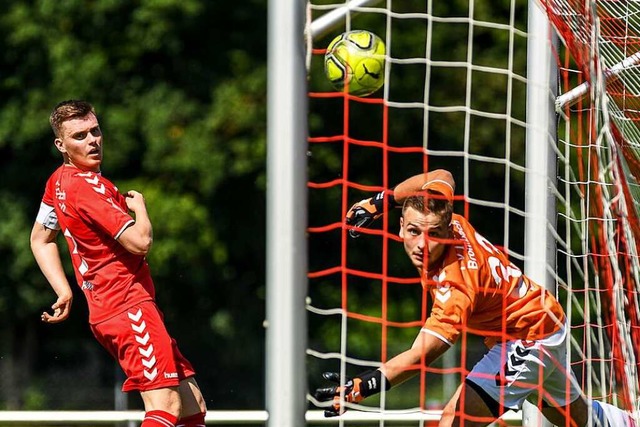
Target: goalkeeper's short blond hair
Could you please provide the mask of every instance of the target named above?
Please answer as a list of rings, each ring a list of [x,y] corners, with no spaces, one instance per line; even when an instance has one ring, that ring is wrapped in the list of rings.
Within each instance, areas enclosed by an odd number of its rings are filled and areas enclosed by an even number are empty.
[[[453,211],[453,206],[446,196],[440,193],[428,189],[425,193],[410,196],[406,198],[403,204],[402,211],[403,217],[405,212],[408,208],[412,208],[424,214],[432,213],[440,217],[443,224],[447,225],[451,222]]]

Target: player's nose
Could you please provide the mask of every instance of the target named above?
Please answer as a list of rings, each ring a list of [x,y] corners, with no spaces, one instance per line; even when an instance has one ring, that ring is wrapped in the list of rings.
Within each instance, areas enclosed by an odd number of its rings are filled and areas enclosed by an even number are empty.
[[[92,136],[90,142],[89,140],[89,145],[95,148],[101,148],[101,139],[100,137]]]

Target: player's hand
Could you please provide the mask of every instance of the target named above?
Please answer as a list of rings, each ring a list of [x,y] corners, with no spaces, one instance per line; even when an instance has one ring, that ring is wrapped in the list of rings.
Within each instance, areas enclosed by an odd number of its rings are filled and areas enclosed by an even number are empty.
[[[125,199],[128,209],[134,213],[146,208],[145,200],[143,195],[137,191],[131,190],[124,194]]]
[[[349,210],[346,215],[345,224],[355,227],[348,230],[351,238],[356,238],[360,236],[360,231],[356,229],[364,227],[367,228],[384,213],[385,193],[384,191],[379,193],[374,197],[362,200],[354,204]],[[387,195],[388,201],[387,200],[388,206],[392,207],[395,206],[392,195]]]
[[[131,212],[136,212],[143,208],[147,208],[144,200],[144,196],[140,193],[134,190],[130,190],[125,193],[124,192],[125,202],[127,202],[127,206]]]
[[[340,415],[346,411],[346,408],[341,407],[340,402],[340,394],[344,390],[344,402],[356,403],[360,402],[364,397],[361,392],[362,379],[358,377],[351,379],[347,378],[345,385],[340,385],[340,377],[339,373],[333,372],[324,372],[323,377],[327,380],[335,383],[338,385],[317,389],[315,393],[315,398],[319,401],[324,402],[329,401],[333,401],[332,405],[324,411],[324,417],[331,417]]]
[[[70,313],[73,297],[72,293],[68,295],[59,296],[57,300],[51,307],[53,311],[52,314],[47,312],[43,312],[41,316],[41,320],[46,323],[58,323],[63,321],[67,319]]]

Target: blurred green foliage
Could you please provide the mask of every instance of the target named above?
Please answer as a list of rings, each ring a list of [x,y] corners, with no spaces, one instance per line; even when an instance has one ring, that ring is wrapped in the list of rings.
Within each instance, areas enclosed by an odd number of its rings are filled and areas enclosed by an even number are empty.
[[[29,235],[46,179],[62,160],[54,149],[47,117],[56,103],[67,98],[85,99],[95,104],[105,137],[103,172],[123,191],[134,188],[145,194],[154,226],[155,244],[149,256],[159,299],[170,329],[196,367],[208,404],[213,408],[263,408],[264,228],[266,81],[266,1],[245,1],[243,9],[232,3],[191,0],[140,0],[132,2],[77,0],[59,2],[7,0],[0,16],[0,97],[0,210],[4,213],[0,228],[0,316],[4,319],[0,331],[0,409],[113,409],[114,363],[93,339],[86,325],[86,302],[77,291],[71,319],[59,326],[39,325],[39,313],[54,303],[54,295],[35,264],[29,249]],[[64,253],[68,276],[74,278]]]

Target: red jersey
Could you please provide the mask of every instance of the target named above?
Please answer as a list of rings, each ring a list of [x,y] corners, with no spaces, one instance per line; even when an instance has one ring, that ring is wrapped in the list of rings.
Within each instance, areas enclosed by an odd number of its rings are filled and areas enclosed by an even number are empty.
[[[522,274],[521,270],[511,263],[504,254],[478,233],[464,217],[454,213],[451,224],[455,243],[449,244],[445,250],[440,266],[429,271],[422,281],[423,286],[428,288],[433,298],[433,307],[423,329],[451,344],[455,342],[463,330],[486,337],[485,343],[490,347],[498,341],[515,339],[534,340],[548,336],[559,330],[565,322],[564,311],[552,294]]]
[[[58,224],[67,242],[78,284],[86,297],[89,309],[89,323],[96,324],[114,316],[141,302],[153,299],[155,292],[149,268],[144,256],[133,254],[128,251],[116,240],[124,230],[135,222],[129,214],[124,197],[111,182],[98,173],[86,172],[69,165],[63,165],[51,175],[46,185],[42,203],[54,208]],[[49,228],[57,228],[54,224],[46,223]]]

